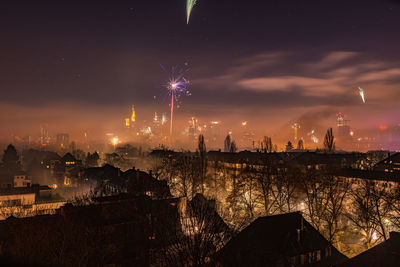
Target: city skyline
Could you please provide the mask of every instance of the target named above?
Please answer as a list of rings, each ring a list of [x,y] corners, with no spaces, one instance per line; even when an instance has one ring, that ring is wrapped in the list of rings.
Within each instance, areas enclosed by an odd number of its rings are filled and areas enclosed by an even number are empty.
[[[297,122],[309,129],[335,127],[335,115],[340,112],[347,114],[357,134],[361,132],[374,133],[381,126],[394,126],[398,124],[399,86],[399,55],[397,27],[399,20],[400,5],[395,1],[338,1],[328,5],[313,1],[305,5],[291,1],[283,3],[260,3],[244,6],[241,1],[223,1],[216,3],[205,1],[198,2],[192,12],[190,22],[186,24],[185,3],[166,1],[156,5],[138,1],[130,1],[111,5],[100,2],[95,5],[83,4],[26,3],[24,7],[10,3],[4,6],[3,24],[7,38],[2,44],[2,76],[0,83],[3,92],[0,109],[1,140],[7,143],[12,135],[39,135],[39,124],[47,123],[54,134],[68,132],[76,139],[87,131],[97,139],[123,126],[127,111],[133,103],[138,111],[138,121],[151,120],[154,112],[169,114],[169,103],[161,96],[166,75],[159,66],[181,66],[189,70],[186,76],[190,81],[191,97],[186,98],[175,114],[181,129],[190,117],[196,117],[201,121],[220,120],[235,133],[241,121],[249,121],[260,135],[292,136],[291,125]],[[359,96],[359,86],[364,89],[366,104]]]

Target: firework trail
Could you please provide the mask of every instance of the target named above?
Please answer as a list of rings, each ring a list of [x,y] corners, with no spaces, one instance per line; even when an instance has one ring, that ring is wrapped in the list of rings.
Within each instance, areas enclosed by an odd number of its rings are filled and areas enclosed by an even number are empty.
[[[187,7],[186,5],[187,13],[187,24],[189,24],[189,21],[192,10],[195,5],[197,1],[198,0],[187,0]]]
[[[357,87],[359,88],[359,93],[362,99],[363,103],[366,103],[365,99],[365,95],[364,91],[361,87]]]

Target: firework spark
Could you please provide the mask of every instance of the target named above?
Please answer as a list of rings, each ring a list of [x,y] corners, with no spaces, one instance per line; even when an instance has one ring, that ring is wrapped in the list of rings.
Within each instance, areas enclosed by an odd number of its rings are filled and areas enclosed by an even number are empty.
[[[189,24],[189,21],[192,10],[195,5],[197,1],[198,0],[187,0],[187,7],[186,5],[187,13],[187,24]]]
[[[359,88],[359,93],[362,99],[363,103],[366,103],[365,99],[365,95],[364,91],[361,87],[357,87]]]

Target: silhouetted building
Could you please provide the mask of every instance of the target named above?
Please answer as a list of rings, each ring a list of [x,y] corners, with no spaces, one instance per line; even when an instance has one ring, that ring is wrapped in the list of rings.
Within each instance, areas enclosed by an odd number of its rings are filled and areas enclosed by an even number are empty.
[[[236,236],[228,242],[226,246],[220,251],[220,255],[223,266],[328,266],[345,261],[347,258],[339,252],[314,228],[305,220],[299,212],[285,214],[258,218]]]
[[[56,142],[57,148],[58,150],[65,151],[69,149],[69,148],[70,143],[69,134],[63,133],[59,133],[61,134],[57,134],[56,138]]]
[[[400,153],[396,153],[392,155],[389,154],[387,158],[377,163],[374,167],[374,169],[378,171],[391,172],[391,173],[395,172],[400,173]]]
[[[396,232],[390,232],[390,238],[387,240],[360,254],[339,265],[335,265],[338,267],[357,267],[374,266],[395,267],[399,266],[400,262],[400,233]]]
[[[38,266],[77,266],[82,264],[86,266],[104,266],[108,264],[119,266],[149,266],[149,249],[151,233],[151,200],[145,196],[140,198],[116,199],[112,201],[106,199],[98,200],[93,204],[86,206],[73,206],[69,204],[60,208],[58,214],[19,219],[12,217],[0,223],[0,241],[2,245],[1,255],[15,265],[27,264]]]
[[[337,116],[337,123],[338,137],[350,137],[350,127],[348,124],[348,120],[345,119],[346,115],[342,114],[343,113],[338,113]]]
[[[48,125],[44,123],[40,125],[40,143],[43,148],[44,148],[50,144],[50,138],[48,129]]]

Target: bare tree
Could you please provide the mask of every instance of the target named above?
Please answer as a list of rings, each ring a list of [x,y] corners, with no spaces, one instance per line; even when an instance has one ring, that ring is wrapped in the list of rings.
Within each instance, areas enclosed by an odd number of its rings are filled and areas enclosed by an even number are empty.
[[[285,166],[281,168],[276,168],[277,170],[276,172],[277,174],[273,181],[273,187],[272,194],[277,211],[282,213],[291,212],[295,209],[295,193],[298,188],[297,184],[297,180],[300,170],[297,166],[289,165],[290,166]]]
[[[331,128],[329,128],[325,136],[324,143],[324,147],[327,152],[334,152],[335,150],[335,144],[334,140],[333,129]]]
[[[389,209],[388,218],[388,222],[394,226],[394,228],[400,229],[400,185],[396,183],[395,187],[391,189],[393,190],[388,191],[385,197],[386,201],[385,201],[390,210]]]
[[[293,150],[293,145],[289,140],[286,146],[286,151],[288,152],[292,150]]]
[[[267,216],[274,214],[276,211],[276,201],[273,196],[273,191],[274,183],[276,179],[278,168],[272,158],[268,157],[264,157],[263,161],[260,169],[253,169],[251,170],[256,179],[258,191],[261,199],[262,199],[262,205],[264,209],[264,214]]]
[[[361,231],[363,237],[367,248],[369,249],[381,240],[386,240],[387,236],[387,232],[384,221],[388,217],[389,213],[388,207],[385,203],[385,191],[375,186],[373,182],[364,179],[361,184],[351,190],[352,203],[349,207],[349,211],[347,216],[353,223],[357,230]]]
[[[300,203],[301,209],[303,209],[305,216],[308,220],[320,233],[323,227],[323,222],[324,212],[327,207],[327,203],[325,198],[323,197],[325,189],[324,185],[321,178],[319,174],[316,170],[312,169],[308,169],[305,174],[300,176],[301,186],[303,192],[305,197],[304,202]]]
[[[332,175],[326,172],[324,175],[325,182],[325,186],[326,190],[324,196],[327,201],[326,209],[324,213],[324,232],[327,240],[333,243],[336,243],[339,232],[343,229],[343,225],[340,225],[341,220],[343,217],[345,212],[344,207],[345,209],[346,198],[348,194],[350,187],[348,182]]]
[[[165,223],[161,224],[160,223],[155,226],[155,234],[158,245],[154,249],[152,263],[157,266],[215,266],[215,253],[226,244],[231,235],[231,231],[217,213],[212,201],[207,200],[201,195],[196,195],[192,201],[186,203],[188,205],[173,216],[170,215]]]
[[[258,174],[249,168],[247,168],[242,170],[235,181],[235,185],[232,189],[226,200],[229,204],[230,209],[238,213],[240,220],[246,217],[249,223],[251,221],[260,214],[256,210],[260,203],[261,198],[260,191],[260,187],[258,178]]]
[[[205,137],[201,134],[200,133],[198,140],[198,151],[200,162],[200,169],[201,189],[201,193],[204,194],[204,186],[206,178],[207,172],[207,153],[206,146],[204,138]]]
[[[198,192],[202,185],[201,175],[201,170],[200,159],[198,156],[186,155],[182,155],[177,157],[175,162],[174,167],[176,171],[176,174],[173,179],[172,189],[176,196],[192,197]]]

